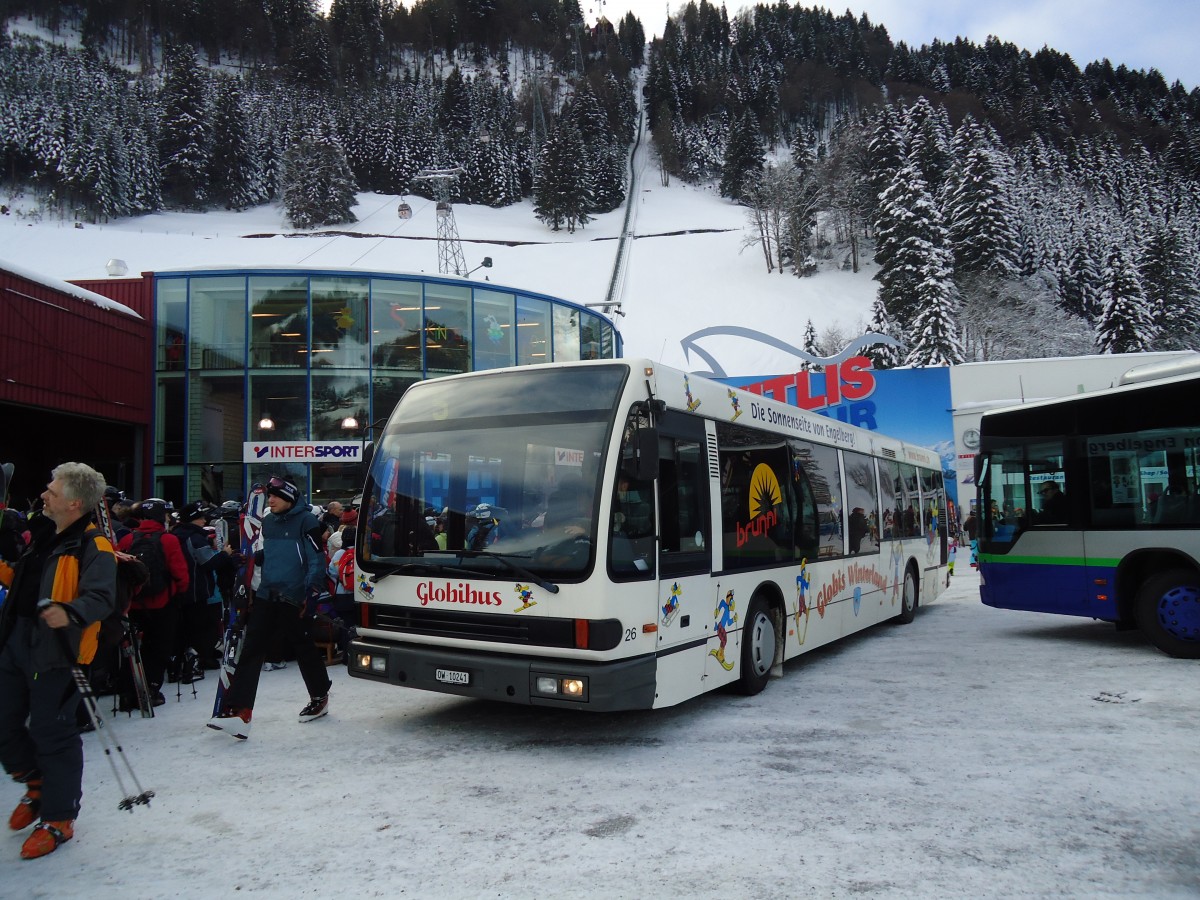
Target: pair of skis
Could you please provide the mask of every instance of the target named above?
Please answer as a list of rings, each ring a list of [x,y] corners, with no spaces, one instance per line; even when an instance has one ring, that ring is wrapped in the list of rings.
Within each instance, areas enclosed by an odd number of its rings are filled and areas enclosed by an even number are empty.
[[[126,614],[122,614],[122,627],[123,631],[120,652],[122,658],[129,667],[140,713],[143,718],[154,718],[152,698],[142,662],[139,634]],[[107,498],[102,497],[97,506],[96,513],[96,520],[115,550],[117,545]]]
[[[262,546],[262,520],[267,510],[265,488],[255,484],[244,507],[240,520],[240,551],[245,560],[244,576],[233,597],[223,597],[223,615],[225,623],[222,647],[222,658],[213,710],[213,719],[207,724],[215,730],[226,730],[218,718],[224,709],[226,697],[235,678],[244,638],[244,622],[252,593],[255,568],[255,554]],[[229,733],[244,739],[244,729],[249,725],[238,718],[228,720],[243,730],[242,734]]]

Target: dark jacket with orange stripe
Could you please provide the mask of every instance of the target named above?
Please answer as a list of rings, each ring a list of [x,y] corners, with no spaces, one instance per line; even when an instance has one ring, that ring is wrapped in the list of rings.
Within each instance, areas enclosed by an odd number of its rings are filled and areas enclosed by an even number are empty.
[[[78,662],[89,663],[95,655],[100,622],[116,609],[116,560],[112,545],[96,525],[89,523],[83,529],[70,527],[51,549],[42,569],[38,596],[69,605],[68,616],[70,622],[65,628]],[[31,650],[35,671],[66,667],[72,662],[64,657],[59,641],[52,629],[37,618]],[[14,566],[0,560],[0,582],[11,589],[10,600],[21,580],[32,575],[22,564],[24,556]],[[18,615],[16,602],[6,602],[0,612],[0,650],[11,635]]]

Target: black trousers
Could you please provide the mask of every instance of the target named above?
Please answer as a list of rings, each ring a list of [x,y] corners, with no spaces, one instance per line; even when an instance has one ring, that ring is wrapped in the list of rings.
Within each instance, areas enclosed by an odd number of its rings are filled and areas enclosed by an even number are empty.
[[[255,600],[250,610],[244,643],[231,687],[224,699],[224,706],[229,709],[253,709],[262,668],[273,637],[282,637],[285,647],[292,647],[310,698],[326,695],[332,684],[327,672],[323,655],[316,648],[308,628],[309,619],[302,617],[300,608],[285,602],[259,599]]]
[[[34,622],[21,617],[0,654],[0,760],[6,772],[15,775],[37,769],[43,776],[41,817],[47,821],[74,820],[78,815],[82,793],[83,749],[75,714],[79,698],[70,667],[63,667],[35,673],[30,651],[30,644]]]

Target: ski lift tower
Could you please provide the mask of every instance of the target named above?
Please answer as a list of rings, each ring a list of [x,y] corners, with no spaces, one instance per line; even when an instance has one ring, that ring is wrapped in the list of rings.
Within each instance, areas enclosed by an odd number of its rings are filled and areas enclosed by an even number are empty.
[[[431,185],[436,199],[438,261],[438,270],[440,274],[466,275],[467,269],[464,254],[459,236],[452,206],[449,199],[459,176],[465,174],[465,170],[460,167],[439,169],[423,169],[412,179],[417,182],[425,182]]]

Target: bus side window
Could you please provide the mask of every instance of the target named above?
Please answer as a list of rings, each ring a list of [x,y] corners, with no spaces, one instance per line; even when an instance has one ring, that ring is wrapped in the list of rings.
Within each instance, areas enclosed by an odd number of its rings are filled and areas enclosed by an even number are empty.
[[[664,574],[680,574],[709,570],[710,562],[708,523],[708,476],[703,445],[699,440],[662,435],[660,440],[659,482],[660,518],[660,551]]]

